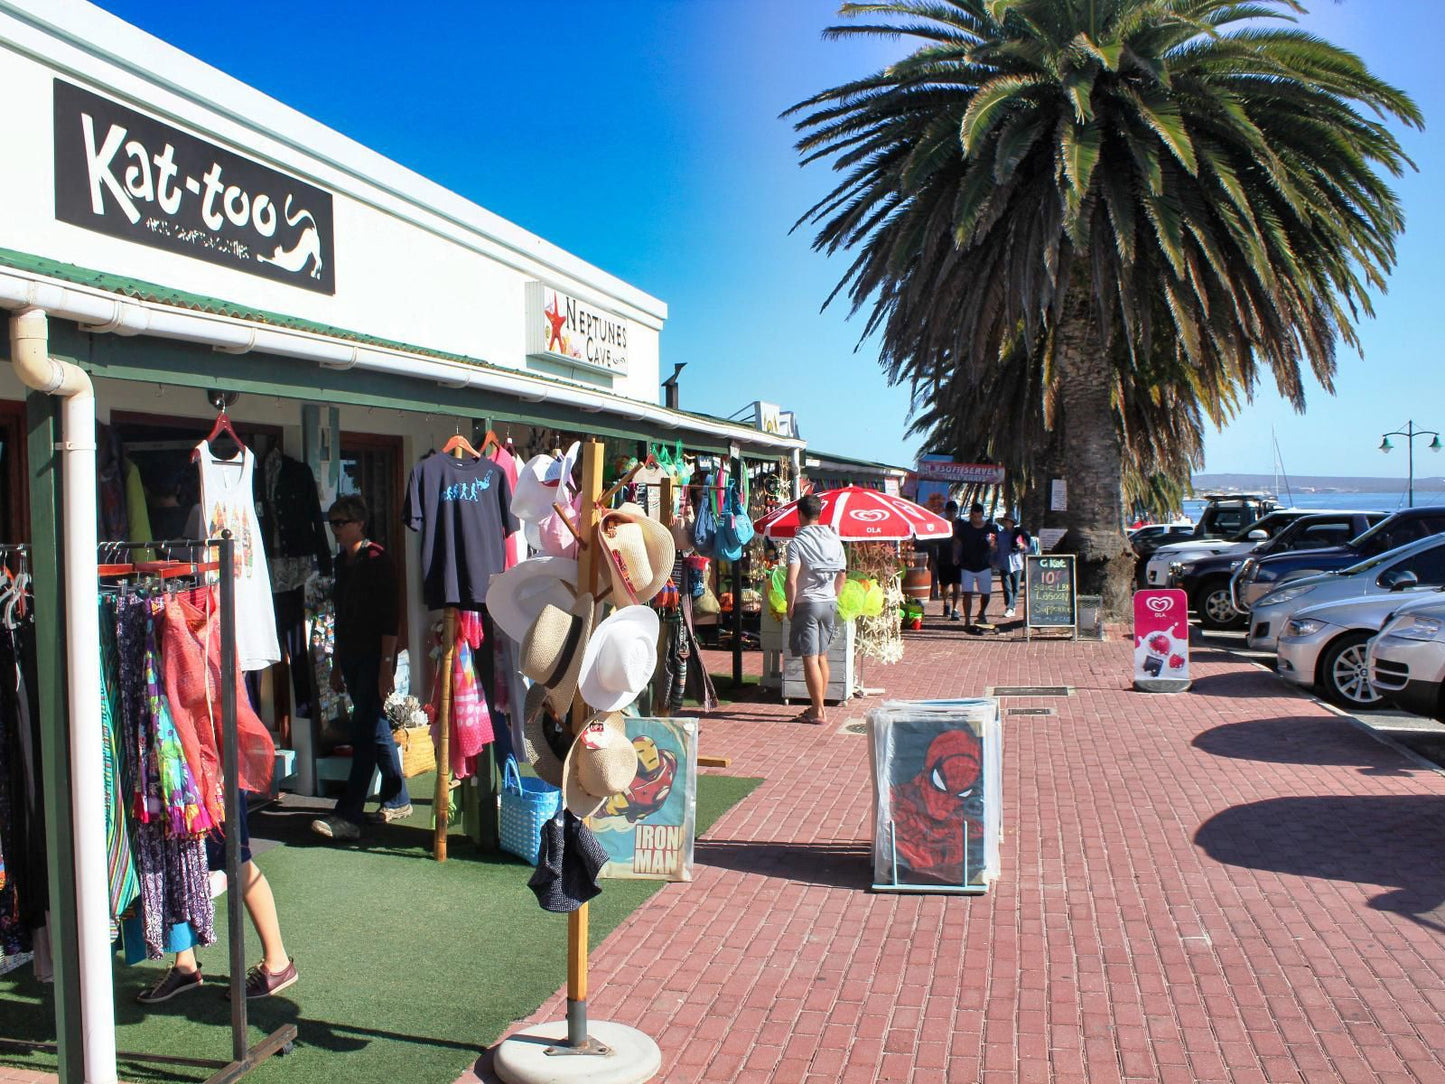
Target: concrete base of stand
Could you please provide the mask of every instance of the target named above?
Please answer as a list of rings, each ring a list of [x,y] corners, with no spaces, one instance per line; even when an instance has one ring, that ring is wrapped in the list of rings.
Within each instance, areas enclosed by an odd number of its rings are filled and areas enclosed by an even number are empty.
[[[565,1021],[550,1022],[521,1031],[502,1041],[493,1052],[492,1071],[507,1084],[568,1084],[573,1081],[591,1084],[644,1084],[660,1071],[661,1053],[656,1043],[647,1035],[626,1025],[596,1020],[588,1022],[588,1037],[610,1048],[607,1054],[595,1055],[565,1053],[547,1054],[548,1050],[565,1044],[568,1029]]]
[[[1135,679],[1133,684],[1135,689],[1139,691],[1154,693],[1180,693],[1188,690],[1191,685],[1191,681],[1187,679]]]

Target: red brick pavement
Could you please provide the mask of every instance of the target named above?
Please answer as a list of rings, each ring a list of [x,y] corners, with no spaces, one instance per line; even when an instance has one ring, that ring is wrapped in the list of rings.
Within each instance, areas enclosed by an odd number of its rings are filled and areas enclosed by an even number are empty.
[[[911,635],[904,663],[867,674],[893,698],[975,695],[997,684],[1071,684],[1071,698],[1005,701],[1005,706],[1054,706],[1057,716],[1005,716],[1003,877],[981,898],[870,894],[867,739],[837,731],[873,702],[833,710],[828,728],[789,723],[782,705],[741,703],[704,721],[702,751],[734,758],[728,772],[767,780],[698,842],[695,882],[665,887],[592,953],[592,1015],[641,1027],[662,1046],[664,1081],[968,1082],[1047,1081],[1279,1082],[1308,1080],[1445,1082],[1445,776],[1427,770],[1259,670],[1215,650],[1196,654],[1194,691],[1175,697],[1131,693],[1127,644],[979,641],[951,626]],[[526,1023],[562,1017],[562,991]],[[490,1079],[485,1057],[462,1080]]]

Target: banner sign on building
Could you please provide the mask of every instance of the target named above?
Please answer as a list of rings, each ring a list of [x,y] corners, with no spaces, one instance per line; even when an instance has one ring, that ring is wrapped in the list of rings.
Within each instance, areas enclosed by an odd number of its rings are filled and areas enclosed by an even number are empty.
[[[694,718],[626,718],[626,732],[637,755],[637,771],[632,783],[622,793],[612,796],[591,820],[591,827],[609,857],[600,875],[607,877],[691,881],[696,810],[697,726]]]
[[[629,322],[624,318],[534,280],[527,284],[527,355],[592,369],[619,376],[627,376]]]
[[[1004,466],[989,464],[959,463],[925,456],[918,461],[917,472],[919,480],[959,484],[1001,485],[1005,476]]]
[[[57,78],[54,82],[54,182],[56,219],[72,225],[325,294],[335,294],[334,227],[332,195],[287,175]]]
[[[1181,692],[1189,688],[1189,630],[1186,592],[1178,589],[1150,589],[1134,593],[1134,687],[1142,691],[1157,692]]]

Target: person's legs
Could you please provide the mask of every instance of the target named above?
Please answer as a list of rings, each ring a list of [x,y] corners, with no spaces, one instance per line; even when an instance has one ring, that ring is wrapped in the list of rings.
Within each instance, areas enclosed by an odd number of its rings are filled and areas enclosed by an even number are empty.
[[[826,713],[825,696],[830,680],[830,667],[828,655],[825,653],[817,657],[818,685],[817,691],[814,701],[814,715],[817,722],[821,723],[826,721]]]
[[[383,711],[377,713],[373,742],[375,747],[374,758],[381,777],[379,800],[383,809],[400,809],[410,805],[410,798],[402,771],[400,754],[392,734],[390,722]]]
[[[962,591],[962,618],[966,626],[973,623],[971,614],[972,608],[973,592],[966,589]]]
[[[821,719],[823,715],[823,700],[826,689],[826,678],[824,668],[826,664],[826,656],[811,655],[803,657],[804,676],[810,700],[810,711],[813,719]]]
[[[277,974],[286,969],[290,962],[282,938],[274,897],[268,881],[253,861],[248,861],[241,869],[243,892],[243,901],[262,945],[264,955],[263,964],[267,971]]]
[[[335,815],[359,826],[364,822],[363,807],[378,757],[377,735],[380,722],[381,707],[378,693],[379,663],[376,659],[348,660],[340,662],[347,690],[353,706],[350,724],[352,751],[351,769],[342,795],[335,809]]]

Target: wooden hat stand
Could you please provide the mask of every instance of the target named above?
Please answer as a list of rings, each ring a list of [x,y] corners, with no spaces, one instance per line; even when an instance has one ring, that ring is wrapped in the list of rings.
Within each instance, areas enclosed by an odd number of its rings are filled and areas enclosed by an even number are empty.
[[[605,1021],[588,1021],[588,904],[568,914],[568,994],[566,1019],[537,1025],[509,1036],[494,1047],[492,1069],[505,1084],[567,1084],[574,1081],[589,1084],[644,1084],[661,1070],[661,1052],[651,1037],[629,1026]],[[578,589],[596,595],[601,569],[594,538],[603,500],[603,444],[591,439],[583,445],[580,469],[581,512],[576,529],[578,537]],[[589,712],[579,693],[572,704],[572,725],[576,733]]]

